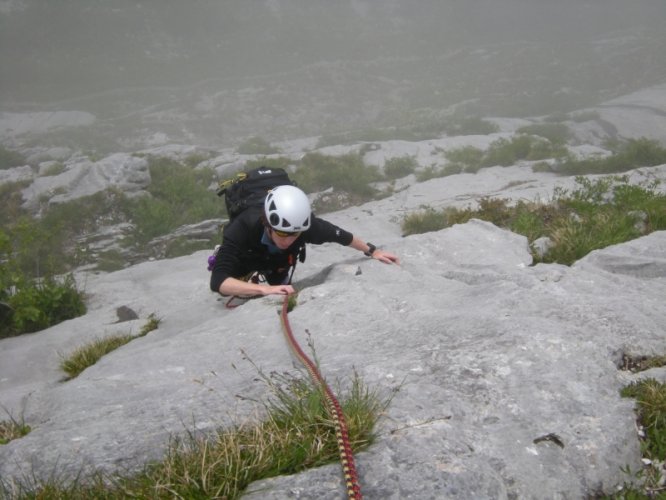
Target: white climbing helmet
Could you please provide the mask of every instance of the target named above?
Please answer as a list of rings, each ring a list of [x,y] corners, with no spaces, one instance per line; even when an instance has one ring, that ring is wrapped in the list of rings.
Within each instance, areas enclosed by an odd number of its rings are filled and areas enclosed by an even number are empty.
[[[269,191],[265,199],[264,206],[265,215],[268,222],[273,229],[286,232],[299,232],[307,230],[310,226],[311,218],[311,210],[310,203],[305,193],[300,189],[294,186],[288,185],[281,185]]]

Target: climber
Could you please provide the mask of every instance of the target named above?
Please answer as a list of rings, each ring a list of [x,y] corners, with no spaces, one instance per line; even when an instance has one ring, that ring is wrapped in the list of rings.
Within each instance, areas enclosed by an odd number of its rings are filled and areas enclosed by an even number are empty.
[[[367,243],[343,229],[312,214],[309,200],[303,191],[292,185],[281,185],[269,191],[264,200],[263,206],[249,207],[232,220],[223,230],[223,242],[218,248],[211,266],[210,290],[226,296],[247,297],[272,294],[287,295],[294,293],[291,278],[297,260],[304,261],[305,243],[318,244],[334,242],[362,252],[367,256],[387,264],[399,264],[398,256],[377,248],[372,243]],[[267,284],[260,284],[257,278],[263,276]],[[255,279],[247,279],[254,275]]]

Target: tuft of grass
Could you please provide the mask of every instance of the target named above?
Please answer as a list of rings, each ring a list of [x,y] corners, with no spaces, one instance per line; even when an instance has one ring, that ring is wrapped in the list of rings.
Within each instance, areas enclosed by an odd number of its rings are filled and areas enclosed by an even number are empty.
[[[0,445],[4,445],[15,439],[21,438],[26,435],[31,431],[31,427],[24,422],[23,418],[18,419],[9,414],[9,419],[7,420],[0,421]]]
[[[250,421],[228,428],[220,428],[209,434],[193,431],[187,433],[182,437],[172,437],[163,461],[148,464],[137,474],[129,475],[94,473],[87,477],[80,476],[72,481],[54,478],[38,484],[22,484],[18,498],[64,498],[79,499],[98,498],[113,499],[136,498],[213,498],[238,499],[251,482],[284,474],[289,474],[336,461],[339,456],[335,427],[325,408],[322,391],[307,378],[285,374],[273,374],[269,377],[260,372],[261,379],[269,386],[271,396],[262,404],[265,416],[262,420]],[[376,391],[370,390],[354,372],[350,390],[340,401],[347,422],[352,449],[357,452],[369,446],[375,439],[374,426],[390,401],[381,399]]]
[[[93,365],[105,355],[122,346],[128,343],[136,337],[127,333],[123,335],[117,335],[96,339],[84,345],[77,348],[70,354],[62,359],[60,365],[61,369],[68,375],[68,379],[75,378],[87,368]]]
[[[60,367],[68,376],[68,380],[76,377],[87,368],[93,365],[105,355],[137,338],[145,336],[150,332],[158,328],[161,321],[154,313],[151,313],[146,322],[141,328],[138,334],[134,335],[130,334],[115,335],[96,339],[75,349],[71,354],[61,359]]]
[[[600,495],[596,498],[612,499],[617,500],[663,498],[664,484],[666,478],[662,464],[666,461],[666,384],[651,378],[647,378],[624,387],[620,392],[622,397],[636,399],[636,412],[642,451],[644,468],[633,473],[636,480],[634,484],[626,485],[618,492],[611,495]],[[658,363],[663,362],[664,357],[660,356]],[[627,469],[628,473],[632,474],[631,470]]]
[[[162,320],[155,315],[155,313],[151,313],[148,317],[146,322],[142,326],[139,333],[134,337],[136,338],[145,336],[148,333],[157,329],[159,326]]]

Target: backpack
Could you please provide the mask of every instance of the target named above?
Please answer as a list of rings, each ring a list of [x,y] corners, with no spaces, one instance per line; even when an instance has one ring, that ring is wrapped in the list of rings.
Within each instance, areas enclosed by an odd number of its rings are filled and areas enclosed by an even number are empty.
[[[289,177],[283,168],[262,166],[245,172],[238,173],[233,177],[218,183],[217,196],[225,196],[225,205],[229,219],[228,224],[244,210],[253,206],[262,207],[268,191],[280,185],[297,185]],[[295,269],[296,259],[303,263],[305,259],[305,245],[301,245],[290,258],[290,264],[292,268],[292,276]],[[208,259],[208,271],[213,269],[219,245],[215,249],[213,254]],[[291,275],[288,281],[291,282]]]
[[[284,169],[277,167],[267,167],[263,166],[244,172],[237,173],[234,177],[220,182],[217,191],[217,196],[225,196],[225,205],[229,218],[229,222],[250,206],[263,206],[264,200],[268,191],[280,185],[295,185]]]

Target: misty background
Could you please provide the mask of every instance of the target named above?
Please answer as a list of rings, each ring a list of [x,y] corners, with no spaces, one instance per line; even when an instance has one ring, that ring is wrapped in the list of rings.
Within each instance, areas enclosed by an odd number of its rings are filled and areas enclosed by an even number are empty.
[[[75,110],[95,115],[92,126],[56,131],[34,139],[43,145],[83,147],[104,152],[136,149],[155,142],[185,143],[211,147],[232,147],[248,137],[258,136],[273,141],[375,128],[400,127],[444,121],[454,116],[545,116],[593,106],[611,98],[666,81],[666,2],[660,0],[320,0],[180,1],[176,0],[1,0],[0,13],[0,112]]]

